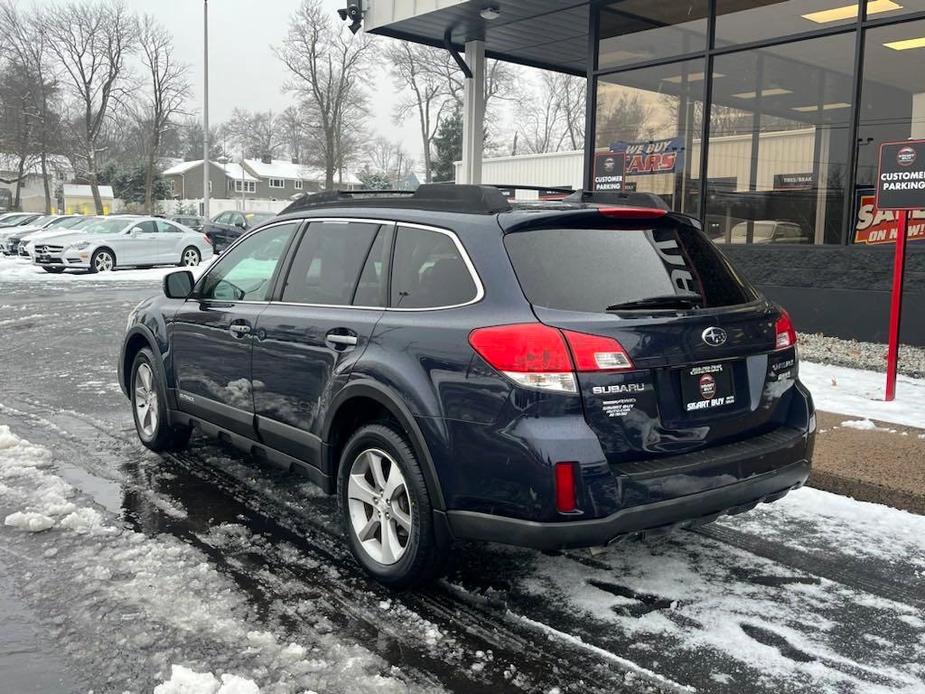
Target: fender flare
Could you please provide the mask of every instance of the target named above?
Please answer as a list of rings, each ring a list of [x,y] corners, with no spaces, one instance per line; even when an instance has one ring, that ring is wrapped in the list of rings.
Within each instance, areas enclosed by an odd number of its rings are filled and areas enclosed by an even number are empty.
[[[335,397],[327,411],[322,432],[326,457],[330,455],[329,445],[331,428],[335,418],[341,407],[352,399],[359,397],[369,398],[381,405],[392,415],[403,428],[409,437],[411,446],[417,458],[422,464],[422,469],[434,509],[443,512],[446,507],[441,487],[431,455],[421,430],[413,415],[394,391],[372,380],[360,379],[348,383]],[[339,461],[331,460],[328,469],[333,473]]]
[[[126,358],[126,347],[132,341],[135,336],[139,335],[144,338],[148,346],[154,354],[163,356],[155,336],[149,328],[142,324],[135,324],[125,334],[120,352],[118,368],[119,384],[124,394],[128,397],[129,393],[126,373],[127,369]]]

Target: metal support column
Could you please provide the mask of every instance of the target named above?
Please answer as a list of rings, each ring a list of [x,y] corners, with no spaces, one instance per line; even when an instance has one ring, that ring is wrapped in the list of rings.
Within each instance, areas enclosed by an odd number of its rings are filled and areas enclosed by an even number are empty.
[[[465,79],[463,112],[462,179],[458,183],[476,184],[481,183],[484,130],[486,59],[484,41],[475,40],[465,43],[465,58],[473,77]]]

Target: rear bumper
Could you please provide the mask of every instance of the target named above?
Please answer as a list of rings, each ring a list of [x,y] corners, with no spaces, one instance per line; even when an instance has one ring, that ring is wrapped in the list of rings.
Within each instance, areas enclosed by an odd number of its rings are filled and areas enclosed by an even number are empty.
[[[539,522],[468,511],[447,511],[450,530],[455,538],[496,542],[547,550],[605,545],[631,534],[690,527],[714,520],[720,516],[749,510],[759,503],[774,501],[804,484],[810,474],[810,460],[802,459],[768,472],[718,488],[652,503],[629,507],[602,518],[559,522]]]

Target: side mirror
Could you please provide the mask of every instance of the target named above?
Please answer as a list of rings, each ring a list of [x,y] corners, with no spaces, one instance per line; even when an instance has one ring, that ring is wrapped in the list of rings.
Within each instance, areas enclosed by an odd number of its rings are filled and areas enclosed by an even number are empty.
[[[166,297],[173,299],[187,299],[191,293],[195,283],[192,273],[187,270],[182,270],[169,273],[163,278],[163,290]]]
[[[245,222],[244,222],[239,221],[234,223],[234,226],[239,228],[243,230],[245,230],[247,227]]]
[[[142,229],[139,227],[133,227],[129,232],[132,237],[134,237],[138,235],[138,234],[142,232]]]

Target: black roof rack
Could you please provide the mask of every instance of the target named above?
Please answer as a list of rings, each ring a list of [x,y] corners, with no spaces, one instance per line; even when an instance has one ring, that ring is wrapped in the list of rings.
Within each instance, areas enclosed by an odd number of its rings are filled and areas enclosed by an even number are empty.
[[[662,198],[653,193],[618,191],[590,191],[583,190],[575,192],[562,200],[568,202],[595,203],[609,205],[617,205],[631,207],[642,207],[669,210],[671,209]]]
[[[490,186],[446,184],[423,184],[414,191],[382,191],[376,190],[330,191],[312,194],[304,194],[284,209],[280,214],[284,214],[322,207],[343,206],[346,202],[352,207],[379,207],[421,209],[440,211],[486,214],[491,214],[511,210],[509,203],[497,188]]]

